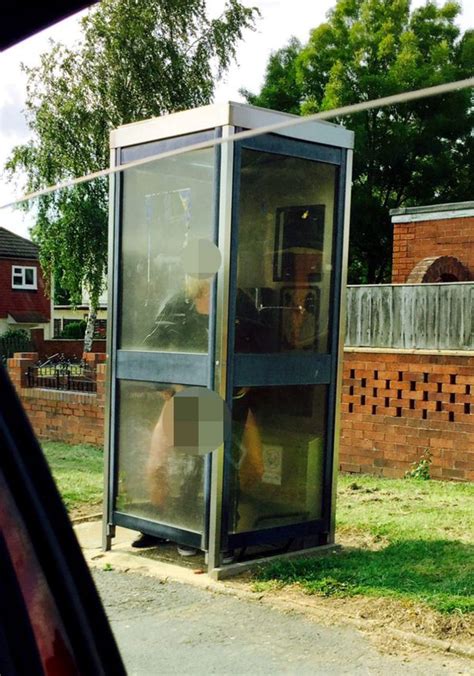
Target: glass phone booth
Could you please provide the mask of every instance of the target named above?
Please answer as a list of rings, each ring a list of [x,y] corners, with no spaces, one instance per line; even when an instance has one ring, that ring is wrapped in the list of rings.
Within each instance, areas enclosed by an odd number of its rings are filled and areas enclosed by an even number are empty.
[[[111,165],[129,165],[111,180],[111,219],[109,292],[107,472],[103,545],[109,548],[116,524],[206,551],[210,573],[221,567],[223,553],[231,550],[239,560],[332,543],[334,535],[334,489],[337,464],[337,422],[341,353],[341,300],[346,265],[353,133],[337,125],[314,122],[291,126],[296,117],[241,104],[208,106],[124,126],[111,133]],[[212,420],[222,431],[222,442],[202,453],[200,442],[176,441],[201,435],[193,428],[205,408],[199,395],[207,390],[217,392],[226,404],[221,420]],[[216,274],[202,272],[209,264],[209,251],[197,259],[195,275],[186,267],[183,252],[196,243],[214,243],[220,253]],[[279,127],[259,136],[239,133],[275,124]],[[185,407],[175,404],[192,387]],[[174,402],[174,418],[166,423],[170,402]]]

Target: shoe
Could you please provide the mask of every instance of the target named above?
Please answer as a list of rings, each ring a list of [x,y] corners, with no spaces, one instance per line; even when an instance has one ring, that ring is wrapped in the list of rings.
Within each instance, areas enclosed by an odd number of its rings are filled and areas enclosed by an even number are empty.
[[[195,548],[182,545],[178,545],[177,550],[180,555],[180,556],[187,557],[195,556],[198,552],[199,551]]]
[[[227,565],[233,563],[235,560],[235,554],[233,550],[229,550],[229,551],[222,552],[221,559],[222,564]]]
[[[145,548],[154,547],[165,543],[169,541],[167,539],[143,533],[142,532],[136,540],[132,542],[131,546],[134,548]]]

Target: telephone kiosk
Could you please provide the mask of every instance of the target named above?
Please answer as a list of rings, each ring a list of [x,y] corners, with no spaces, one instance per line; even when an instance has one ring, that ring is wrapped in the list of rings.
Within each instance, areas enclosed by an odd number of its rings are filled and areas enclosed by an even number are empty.
[[[111,178],[109,345],[104,546],[110,548],[117,525],[164,538],[205,552],[210,573],[224,570],[223,553],[231,551],[239,561],[333,542],[341,349],[341,303],[346,267],[353,133],[335,124],[312,122],[294,125],[295,116],[230,102],[186,111],[119,127],[111,133],[111,164],[124,169]],[[200,419],[208,393],[216,393],[224,403],[220,414],[209,414],[204,425]],[[186,265],[183,252],[195,248],[195,270]],[[276,124],[278,128],[262,135],[240,133]],[[212,251],[218,250],[218,265],[212,270]]]

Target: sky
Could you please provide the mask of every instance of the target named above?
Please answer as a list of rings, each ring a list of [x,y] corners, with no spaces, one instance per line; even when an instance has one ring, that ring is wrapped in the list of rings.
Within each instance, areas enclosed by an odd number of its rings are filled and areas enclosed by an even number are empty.
[[[266,66],[270,53],[286,44],[291,36],[296,36],[303,42],[307,41],[311,29],[324,21],[328,10],[335,5],[335,0],[243,0],[244,4],[258,7],[261,13],[255,32],[247,31],[238,49],[237,62],[216,89],[215,102],[242,101],[238,91],[241,87],[258,92],[263,81]],[[0,168],[2,168],[13,147],[28,140],[29,135],[23,112],[26,93],[26,77],[19,66],[22,62],[29,66],[39,63],[39,55],[48,49],[49,40],[53,39],[72,46],[79,36],[79,19],[84,13],[79,13],[3,52],[0,56]],[[6,227],[22,236],[27,236],[32,219],[17,210],[0,210],[0,226]],[[460,24],[463,30],[474,26],[474,0],[464,0]],[[0,174],[0,204],[4,204],[19,195],[19,191]],[[208,11],[213,16],[219,15],[224,5],[224,0],[207,0]],[[423,4],[425,0],[412,0],[413,8]]]

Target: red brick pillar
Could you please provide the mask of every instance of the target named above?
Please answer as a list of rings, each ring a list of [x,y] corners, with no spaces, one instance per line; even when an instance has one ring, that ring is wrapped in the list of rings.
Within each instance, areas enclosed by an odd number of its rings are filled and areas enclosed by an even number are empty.
[[[96,368],[97,394],[97,402],[98,406],[103,408],[105,405],[105,392],[106,370],[106,364],[103,360],[103,362],[98,364]],[[100,354],[97,356],[106,356]]]
[[[21,388],[27,387],[27,368],[36,364],[39,356],[37,352],[25,352],[21,353],[15,353],[14,356],[7,361],[7,366],[10,377],[18,393]]]
[[[97,388],[97,402],[100,407],[105,403],[101,399],[104,395],[105,369],[106,354],[90,352],[83,352],[82,358],[86,366],[95,372]]]
[[[100,428],[101,437],[99,442],[102,446],[104,444],[105,424],[105,406],[106,374],[106,369],[107,367],[105,361],[100,362],[96,368],[97,390],[97,418]],[[97,354],[100,357],[106,357],[106,355]]]
[[[96,368],[98,364],[105,363],[106,359],[106,353],[87,352],[83,352],[82,358],[85,363],[92,368]]]
[[[413,254],[413,240],[415,237],[415,223],[393,223],[393,230],[392,268],[392,284],[399,283],[405,283],[410,272],[416,261]]]

